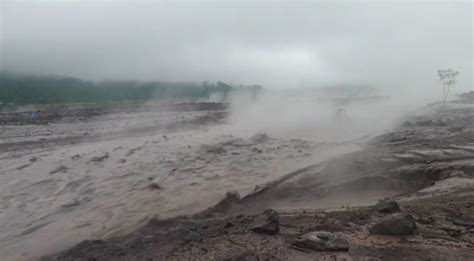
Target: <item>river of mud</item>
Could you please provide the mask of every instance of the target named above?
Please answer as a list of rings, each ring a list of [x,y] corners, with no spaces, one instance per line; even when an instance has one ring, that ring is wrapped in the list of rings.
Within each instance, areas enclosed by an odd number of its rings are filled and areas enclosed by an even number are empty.
[[[28,118],[25,112],[16,118],[9,114],[4,117],[6,121],[1,130],[2,141],[0,162],[0,221],[0,252],[3,260],[15,260],[34,259],[40,256],[64,249],[88,238],[105,238],[126,233],[142,225],[152,218],[165,218],[199,212],[223,198],[227,191],[234,190],[244,195],[253,192],[256,186],[273,180],[295,169],[339,154],[357,149],[358,145],[353,143],[334,143],[272,137],[265,134],[248,131],[236,131],[226,120],[226,112],[219,107],[208,110],[202,110],[174,110],[160,111],[138,110],[106,111],[86,110],[79,112],[73,109],[71,115],[64,113],[63,118],[45,116],[36,122]],[[25,118],[23,124],[18,118]]]
[[[382,198],[393,197],[410,207],[411,202],[468,189],[461,203],[470,199],[474,150],[472,108],[461,106],[442,110],[434,108],[414,116],[395,130],[372,139],[374,131],[321,140],[318,135],[293,137],[259,132],[253,128],[236,126],[223,110],[149,111],[145,110],[108,113],[64,122],[56,121],[40,125],[4,124],[2,131],[2,143],[0,171],[0,221],[1,241],[0,254],[6,260],[27,260],[62,251],[84,240],[115,238],[118,245],[82,244],[61,256],[68,260],[77,258],[120,259],[188,259],[198,253],[202,260],[220,259],[231,249],[242,252],[250,251],[265,261],[272,249],[281,249],[273,257],[281,260],[322,258],[319,254],[299,252],[288,248],[286,242],[312,225],[304,221],[321,209],[347,212],[330,218],[326,227],[331,231],[346,230],[352,233],[351,244],[359,240],[352,257],[371,256],[366,235],[358,230],[374,220],[363,210],[352,209],[373,204]],[[213,241],[206,236],[218,238],[229,233],[222,228],[236,216],[255,215],[268,208],[277,209],[289,226],[287,233],[261,242],[258,236],[241,231],[235,235],[241,243],[222,244],[210,249]],[[203,223],[208,227],[217,226],[209,236],[198,228],[200,237],[204,238],[182,249],[182,227]],[[345,226],[348,221],[340,216],[363,217],[360,224]],[[182,221],[173,217],[194,215],[194,219]],[[351,260],[351,252],[337,256]],[[151,236],[151,246],[142,241]],[[184,251],[175,257],[177,247]],[[140,246],[124,244],[138,241]],[[175,238],[168,242],[167,237]],[[384,249],[378,255],[384,255]]]

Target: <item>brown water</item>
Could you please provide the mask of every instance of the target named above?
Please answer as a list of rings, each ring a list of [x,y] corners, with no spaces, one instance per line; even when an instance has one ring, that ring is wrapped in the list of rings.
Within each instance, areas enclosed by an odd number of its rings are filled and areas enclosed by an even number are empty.
[[[158,128],[139,135],[127,133],[127,129],[140,127],[151,128],[157,121],[161,124],[201,116],[205,112],[159,113],[143,113],[106,115],[86,122],[68,123],[57,123],[41,126],[6,126],[2,131],[2,142],[36,141],[46,139],[43,146],[30,149],[26,143],[25,147],[2,153],[0,157],[0,255],[3,260],[15,260],[34,259],[43,255],[62,250],[86,239],[107,237],[131,231],[153,217],[164,218],[197,212],[222,199],[227,191],[236,190],[243,195],[252,191],[255,186],[275,179],[293,170],[358,148],[357,144],[347,143],[324,143],[309,140],[272,137],[259,139],[251,138],[256,132],[226,124],[172,131]],[[79,134],[84,135],[84,141],[76,144],[60,146],[47,140],[54,138],[65,138]],[[125,130],[122,134],[111,137],[106,134],[119,130]],[[102,140],[88,138],[104,135]]]

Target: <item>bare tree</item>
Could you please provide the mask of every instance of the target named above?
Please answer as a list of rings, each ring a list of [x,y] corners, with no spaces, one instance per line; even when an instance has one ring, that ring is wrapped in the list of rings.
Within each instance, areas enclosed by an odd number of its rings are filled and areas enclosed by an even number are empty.
[[[445,104],[451,88],[455,85],[457,75],[459,75],[459,72],[451,69],[445,69],[443,70],[438,70],[438,75],[443,84],[443,96],[444,94],[443,100],[443,104]]]

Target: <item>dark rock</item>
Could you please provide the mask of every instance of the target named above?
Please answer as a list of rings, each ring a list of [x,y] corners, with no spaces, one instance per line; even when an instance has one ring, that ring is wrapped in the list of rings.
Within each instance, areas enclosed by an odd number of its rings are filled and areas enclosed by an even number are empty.
[[[413,235],[417,229],[416,224],[414,217],[409,214],[397,213],[386,217],[380,222],[376,224],[371,228],[369,230],[371,234],[392,235]]]
[[[314,250],[321,251],[349,251],[349,245],[347,241],[341,236],[337,234],[329,232],[323,231],[317,231],[315,232],[311,232],[299,237],[294,241],[292,245],[297,248]]]
[[[277,212],[271,209],[268,209],[256,217],[252,225],[252,231],[259,233],[273,235],[278,234],[279,230],[279,216]]]
[[[371,208],[374,210],[380,213],[391,213],[400,212],[400,208],[397,202],[393,200],[386,199],[382,199],[384,200],[381,200]]]

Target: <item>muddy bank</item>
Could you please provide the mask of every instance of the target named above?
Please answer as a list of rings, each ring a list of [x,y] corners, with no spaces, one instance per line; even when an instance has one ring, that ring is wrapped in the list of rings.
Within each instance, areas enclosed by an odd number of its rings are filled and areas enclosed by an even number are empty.
[[[70,260],[94,259],[103,260],[190,260],[373,260],[474,260],[474,148],[474,108],[469,106],[432,107],[412,117],[392,132],[376,137],[361,150],[300,169],[258,186],[248,195],[241,197],[236,193],[230,193],[218,204],[195,215],[169,219],[155,219],[129,235],[102,240],[85,241],[66,251],[45,259]],[[279,214],[279,228],[277,233],[268,234],[255,232],[255,221],[260,220],[263,210],[272,208]],[[380,211],[371,206],[384,197],[390,197],[400,204],[399,208],[388,211]],[[310,248],[315,244],[327,244],[324,252]],[[331,242],[337,239],[340,248],[336,252]],[[393,225],[383,229],[384,224],[393,224],[401,229],[393,231]],[[322,236],[318,238],[311,238],[308,233]],[[313,243],[302,244],[300,240],[309,240]]]
[[[451,219],[452,212],[455,208],[459,216],[474,216],[472,208],[466,206],[472,204],[472,193],[461,196],[451,195],[422,201],[403,203],[400,210],[416,217],[417,228],[415,235],[399,236],[390,236],[371,234],[368,229],[388,215],[377,212],[368,207],[341,211],[328,211],[279,212],[279,231],[276,236],[252,232],[252,225],[257,215],[239,215],[227,218],[202,220],[178,219],[159,221],[151,221],[148,225],[128,236],[105,241],[99,240],[85,241],[58,256],[45,258],[43,260],[87,260],[91,259],[104,260],[309,260],[470,260],[474,257],[472,222],[457,218]],[[349,250],[333,251],[318,251],[310,249],[295,247],[294,243],[300,236],[315,231],[324,231],[341,235],[348,242]],[[435,218],[430,217],[432,213],[436,213]]]

